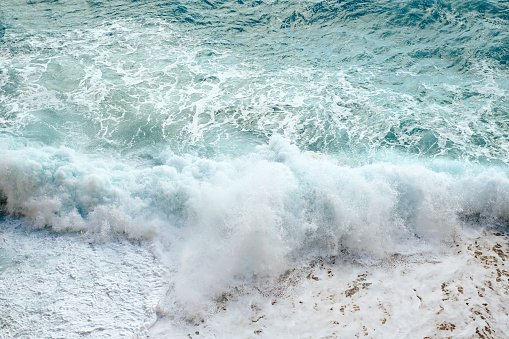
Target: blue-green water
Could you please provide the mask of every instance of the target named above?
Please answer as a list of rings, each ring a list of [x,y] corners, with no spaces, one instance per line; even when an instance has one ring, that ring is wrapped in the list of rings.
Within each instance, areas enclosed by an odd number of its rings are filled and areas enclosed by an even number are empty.
[[[503,224],[509,219],[509,4],[504,1],[212,1],[152,1],[4,0],[0,2],[0,198],[3,214],[24,220],[28,226],[60,232],[78,232],[98,240],[124,237],[154,241],[159,247],[161,260],[174,270],[176,296],[189,304],[189,312],[228,287],[261,276],[272,276],[301,261],[317,256],[356,255],[379,259],[397,253],[417,253],[453,240],[464,219],[478,218],[488,223]]]

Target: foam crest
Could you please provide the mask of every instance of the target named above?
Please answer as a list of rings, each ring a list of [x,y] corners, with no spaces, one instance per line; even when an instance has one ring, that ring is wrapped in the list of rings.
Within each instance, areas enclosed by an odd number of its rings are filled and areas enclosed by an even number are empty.
[[[160,258],[176,271],[174,286],[177,300],[184,305],[188,314],[195,314],[228,287],[245,281],[273,279],[293,265],[318,257],[342,256],[347,253],[365,258],[382,259],[397,253],[410,254],[425,250],[438,250],[441,243],[453,242],[461,217],[475,215],[485,218],[504,220],[509,219],[509,180],[502,170],[467,167],[454,162],[428,165],[416,162],[379,163],[355,167],[341,165],[337,158],[310,152],[302,152],[281,136],[274,136],[267,145],[259,146],[256,152],[241,157],[216,160],[187,156],[183,157],[164,152],[158,156],[157,165],[138,160],[128,164],[112,161],[94,161],[69,149],[27,147],[3,150],[0,162],[0,189],[5,213],[24,217],[36,227],[48,227],[57,232],[84,232],[93,239],[124,235],[133,239],[151,239],[158,244]]]

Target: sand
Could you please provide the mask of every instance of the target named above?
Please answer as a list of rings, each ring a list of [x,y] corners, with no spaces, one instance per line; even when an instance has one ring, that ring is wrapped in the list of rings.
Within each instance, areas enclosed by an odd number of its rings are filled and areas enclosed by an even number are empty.
[[[280,277],[279,286],[267,289],[251,290],[227,294],[218,303],[217,311],[207,317],[189,322],[164,319],[159,319],[149,331],[149,338],[187,337],[192,338],[366,338],[503,338],[509,336],[509,288],[509,236],[501,231],[465,227],[448,250],[433,255],[395,256],[387,260],[373,264],[360,263],[350,259],[330,258],[313,262],[307,267],[288,271]]]

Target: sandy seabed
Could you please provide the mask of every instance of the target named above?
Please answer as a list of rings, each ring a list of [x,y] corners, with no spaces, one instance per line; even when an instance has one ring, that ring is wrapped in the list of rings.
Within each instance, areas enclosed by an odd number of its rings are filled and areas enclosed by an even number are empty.
[[[449,251],[432,256],[394,257],[382,263],[368,265],[334,259],[312,263],[305,269],[292,270],[281,276],[279,289],[249,293],[241,297],[229,295],[223,301],[215,314],[194,324],[176,324],[160,318],[148,332],[150,338],[325,338],[509,338],[509,236],[504,232],[487,229],[481,230],[466,226]]]

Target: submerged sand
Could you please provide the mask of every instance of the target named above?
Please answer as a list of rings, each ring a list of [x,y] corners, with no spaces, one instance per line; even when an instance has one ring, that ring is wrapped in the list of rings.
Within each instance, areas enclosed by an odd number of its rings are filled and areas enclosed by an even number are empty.
[[[280,286],[271,290],[248,291],[241,295],[227,294],[219,301],[217,310],[207,317],[189,322],[161,319],[148,332],[150,338],[186,337],[194,338],[360,338],[501,338],[509,336],[509,235],[495,230],[464,228],[450,250],[436,255],[395,256],[381,263],[368,264],[334,258],[316,261],[306,268],[288,271],[280,277]]]

